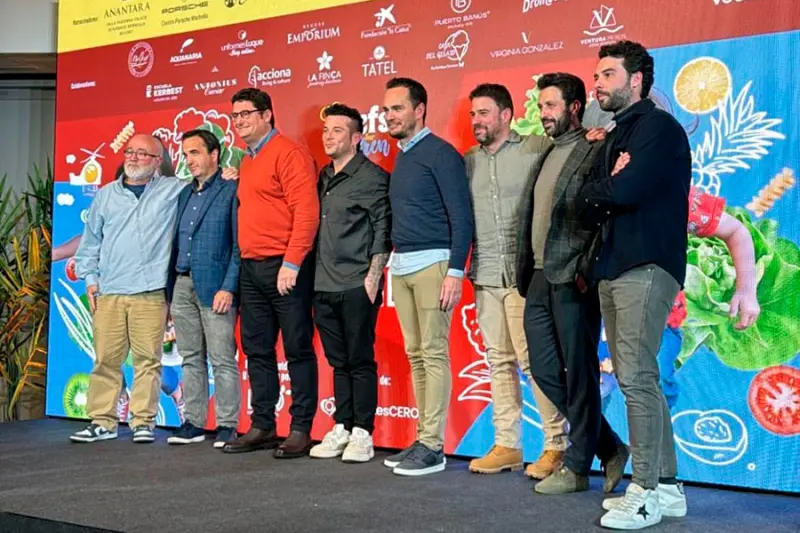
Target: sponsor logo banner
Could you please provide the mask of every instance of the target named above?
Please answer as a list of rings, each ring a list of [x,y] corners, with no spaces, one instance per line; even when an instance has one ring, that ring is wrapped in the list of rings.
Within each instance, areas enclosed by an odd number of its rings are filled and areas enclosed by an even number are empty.
[[[365,0],[135,0],[59,0],[58,5],[58,52],[61,53],[147,39],[276,17],[367,1]]]

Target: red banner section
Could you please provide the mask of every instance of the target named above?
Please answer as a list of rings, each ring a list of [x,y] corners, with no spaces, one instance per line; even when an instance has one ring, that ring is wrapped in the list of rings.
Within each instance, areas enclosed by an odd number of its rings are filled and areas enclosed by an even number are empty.
[[[180,165],[179,134],[202,124],[213,124],[229,151],[242,150],[228,117],[231,96],[240,88],[251,86],[266,90],[273,98],[278,130],[310,147],[320,166],[326,162],[321,145],[321,108],[336,100],[360,108],[365,120],[365,153],[388,170],[397,151],[396,142],[388,136],[382,106],[384,83],[391,77],[401,75],[420,79],[429,91],[429,126],[463,151],[474,143],[468,117],[468,92],[477,84],[490,81],[506,84],[515,98],[515,117],[525,116],[526,91],[533,87],[532,75],[558,70],[579,74],[590,88],[599,46],[622,38],[637,40],[652,48],[774,32],[800,27],[800,11],[794,1],[770,0],[462,0],[395,1],[381,0],[328,10],[62,54],[59,58],[55,177],[87,192],[110,181],[122,159],[121,150],[133,132],[155,133],[166,143],[177,169]],[[404,446],[414,437],[417,415],[402,338],[388,285],[379,321],[376,351],[379,364],[379,405],[375,441],[379,446]],[[488,365],[477,325],[471,288],[466,283],[464,299],[453,315],[451,353],[454,382],[445,451],[452,452],[487,403],[462,400],[490,399]],[[331,427],[333,409],[331,372],[316,341],[320,360],[320,409],[313,435],[318,438]],[[279,430],[287,433],[291,385],[283,362]],[[56,224],[72,214],[56,210]],[[243,356],[243,392],[249,397]],[[240,431],[250,422],[244,412]]]

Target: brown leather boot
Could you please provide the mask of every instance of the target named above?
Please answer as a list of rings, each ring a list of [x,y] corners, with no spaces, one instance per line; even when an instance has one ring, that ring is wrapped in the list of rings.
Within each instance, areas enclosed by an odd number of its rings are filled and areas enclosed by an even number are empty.
[[[249,431],[244,435],[224,445],[222,449],[223,453],[244,453],[262,449],[272,449],[277,447],[279,443],[274,430],[264,430],[251,427]]]
[[[309,434],[299,431],[295,431],[293,430],[284,442],[276,449],[274,454],[276,458],[296,458],[308,455],[312,442]]]
[[[472,460],[469,465],[469,471],[484,474],[494,474],[499,473],[505,470],[516,471],[522,470],[523,464],[522,450],[498,445],[494,445],[488,453],[483,457]]]
[[[555,450],[545,450],[536,462],[528,465],[525,471],[525,475],[532,478],[542,480],[548,477],[561,468],[563,462],[564,452]]]

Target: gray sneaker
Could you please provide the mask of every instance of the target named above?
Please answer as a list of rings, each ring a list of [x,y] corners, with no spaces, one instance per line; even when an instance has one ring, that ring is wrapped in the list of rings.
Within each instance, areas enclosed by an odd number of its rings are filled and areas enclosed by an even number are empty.
[[[117,430],[110,431],[97,424],[91,423],[81,430],[69,437],[72,442],[89,443],[100,441],[117,439]]]
[[[554,495],[563,494],[586,491],[589,487],[588,477],[571,471],[568,467],[562,466],[561,468],[546,478],[535,485],[534,489],[538,494]]]
[[[605,493],[610,493],[615,489],[622,479],[624,474],[624,470],[628,460],[630,453],[628,446],[621,445],[610,459],[601,465],[604,473],[604,482],[603,489]]]
[[[404,460],[393,469],[394,474],[405,476],[421,476],[438,472],[444,471],[446,464],[446,459],[444,455],[443,450],[435,451],[420,443],[410,452]]]
[[[132,439],[134,443],[150,443],[154,442],[155,438],[153,429],[146,426],[141,425],[133,428],[133,437]]]
[[[400,464],[411,452],[414,448],[421,444],[417,441],[416,441],[410,445],[410,446],[403,450],[386,458],[383,463],[386,467],[390,468],[394,468]]]

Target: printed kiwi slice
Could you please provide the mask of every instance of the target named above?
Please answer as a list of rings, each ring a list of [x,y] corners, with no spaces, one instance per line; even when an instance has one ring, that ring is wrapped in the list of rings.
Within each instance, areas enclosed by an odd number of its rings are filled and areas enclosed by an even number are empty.
[[[67,417],[74,418],[88,419],[87,405],[89,385],[89,375],[85,373],[77,373],[70,378],[66,385],[64,390],[63,401],[64,412]]]
[[[90,310],[90,307],[88,297],[86,294],[80,294],[79,298],[81,302],[84,306],[86,310]]]

